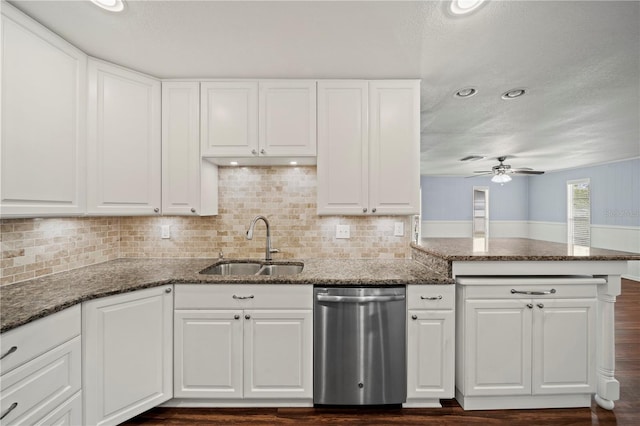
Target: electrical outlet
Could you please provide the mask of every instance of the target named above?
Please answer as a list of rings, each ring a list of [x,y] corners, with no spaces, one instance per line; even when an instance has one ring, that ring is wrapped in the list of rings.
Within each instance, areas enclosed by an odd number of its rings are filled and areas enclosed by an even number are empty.
[[[162,225],[161,228],[161,238],[163,239],[167,239],[171,238],[170,231],[170,225]]]
[[[336,225],[336,236],[334,236],[338,239],[349,239],[350,237],[350,226],[348,225]]]
[[[394,225],[394,236],[404,236],[404,223],[402,222],[395,222]]]

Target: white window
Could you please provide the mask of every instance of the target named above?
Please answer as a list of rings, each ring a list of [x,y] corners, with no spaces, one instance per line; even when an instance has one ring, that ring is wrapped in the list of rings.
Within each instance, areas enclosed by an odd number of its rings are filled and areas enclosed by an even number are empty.
[[[567,181],[567,213],[568,243],[575,246],[590,247],[590,212],[591,208],[590,201],[590,179],[575,180]]]

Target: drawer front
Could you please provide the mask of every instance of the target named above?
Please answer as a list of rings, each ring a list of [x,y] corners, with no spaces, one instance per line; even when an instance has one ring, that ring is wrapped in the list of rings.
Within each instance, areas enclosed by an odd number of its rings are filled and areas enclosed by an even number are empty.
[[[534,284],[532,285],[501,285],[465,286],[465,294],[466,298],[484,299],[485,298],[514,299],[533,298],[537,299],[576,298],[592,298],[597,296],[597,286],[589,284],[561,285],[555,284]]]
[[[81,388],[81,339],[79,336],[2,376],[2,382],[0,392],[0,411],[4,416],[3,425],[18,424],[32,424],[68,399]]]
[[[252,285],[223,284],[219,285],[175,285],[175,309],[258,309],[269,308],[292,309],[312,309],[313,299],[313,286],[309,285]]]
[[[409,285],[407,288],[407,309],[432,309],[436,310],[449,309],[453,309],[455,305],[455,285]]]
[[[0,376],[21,365],[70,340],[74,337],[79,336],[81,332],[81,310],[79,304],[75,306],[19,327],[2,334],[0,348]]]

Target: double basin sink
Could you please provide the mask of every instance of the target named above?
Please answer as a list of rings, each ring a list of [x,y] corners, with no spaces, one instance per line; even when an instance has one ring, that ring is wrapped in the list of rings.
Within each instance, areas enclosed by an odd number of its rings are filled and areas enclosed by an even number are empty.
[[[201,274],[230,276],[231,275],[247,275],[270,276],[294,275],[299,273],[303,270],[304,264],[299,262],[276,263],[270,262],[262,263],[264,262],[230,261],[221,261],[200,271]]]

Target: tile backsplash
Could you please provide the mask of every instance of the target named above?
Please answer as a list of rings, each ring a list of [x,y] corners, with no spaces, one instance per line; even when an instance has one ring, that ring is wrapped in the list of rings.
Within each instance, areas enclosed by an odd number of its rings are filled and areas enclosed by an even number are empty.
[[[2,219],[2,258],[0,283],[6,284],[122,257],[217,257],[221,251],[225,257],[262,258],[265,252],[265,227],[261,221],[256,225],[253,240],[247,240],[244,235],[252,219],[257,215],[265,215],[270,222],[272,246],[281,252],[273,255],[273,259],[302,258],[411,258],[409,217],[385,216],[318,216],[316,212],[316,167],[220,167],[219,172],[219,215],[209,217],[190,217],[182,216],[39,219]],[[351,239],[335,239],[335,229],[337,224],[350,225]],[[405,237],[393,236],[395,222],[404,223]],[[161,239],[161,228],[164,224],[170,226],[170,239]]]

